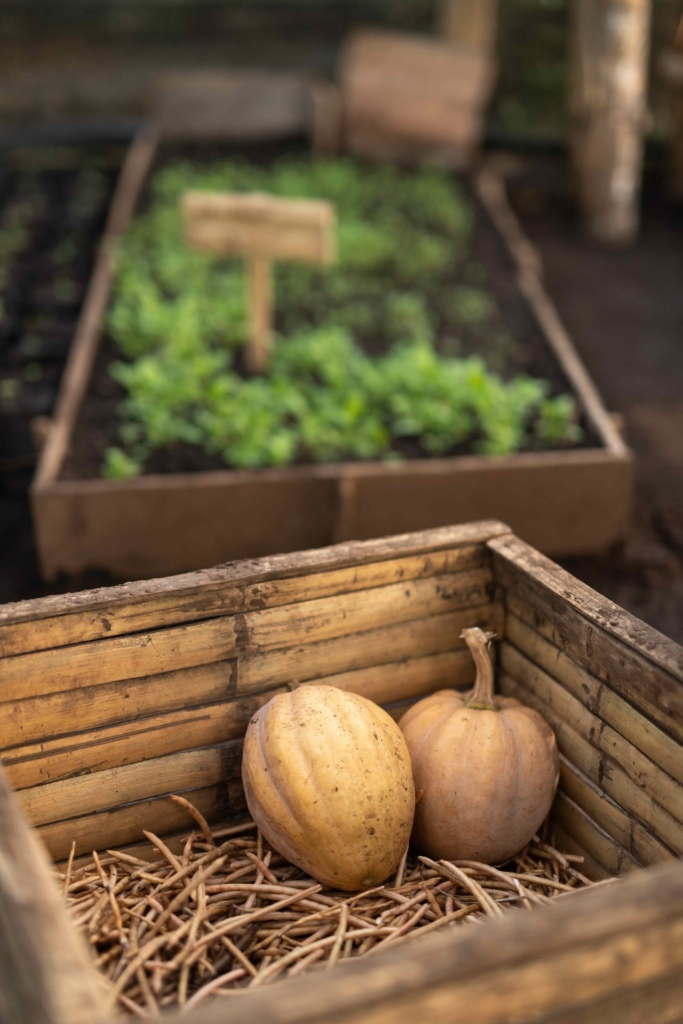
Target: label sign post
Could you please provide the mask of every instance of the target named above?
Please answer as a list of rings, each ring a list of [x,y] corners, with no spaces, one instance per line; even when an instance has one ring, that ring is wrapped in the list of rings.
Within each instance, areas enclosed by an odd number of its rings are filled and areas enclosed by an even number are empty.
[[[283,199],[260,193],[237,193],[188,191],[182,197],[181,204],[186,240],[190,246],[220,255],[242,255],[247,261],[249,285],[249,334],[245,352],[245,366],[249,372],[264,372],[268,368],[272,347],[272,317],[273,304],[272,261],[277,260],[330,264],[336,261],[336,215],[334,205],[321,200]]]

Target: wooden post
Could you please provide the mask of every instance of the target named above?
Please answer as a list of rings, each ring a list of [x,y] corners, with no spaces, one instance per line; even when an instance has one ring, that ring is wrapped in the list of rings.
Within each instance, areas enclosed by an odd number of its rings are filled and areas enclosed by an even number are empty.
[[[268,367],[272,345],[272,261],[276,259],[329,264],[336,259],[335,208],[326,201],[283,199],[259,193],[187,192],[182,196],[181,205],[188,245],[221,255],[242,255],[248,260],[248,279],[250,330],[245,353],[245,366],[249,372],[264,372]]]
[[[571,154],[579,203],[587,232],[596,240],[614,244],[627,244],[636,237],[639,220],[639,200],[646,119],[650,13],[651,0],[574,0],[572,9]]]
[[[245,350],[245,365],[247,370],[252,373],[264,372],[268,367],[272,350],[272,268],[271,261],[264,257],[252,257],[248,262],[250,331]]]
[[[458,46],[466,47],[491,54],[495,51],[497,31],[498,7],[498,0],[441,0],[438,10],[438,31],[445,40]]]
[[[8,784],[4,771],[0,766],[0,1021],[10,1024],[95,1024],[111,1012],[106,982],[97,975],[80,936],[69,920],[66,909],[60,900],[46,853],[35,833],[28,825]]]

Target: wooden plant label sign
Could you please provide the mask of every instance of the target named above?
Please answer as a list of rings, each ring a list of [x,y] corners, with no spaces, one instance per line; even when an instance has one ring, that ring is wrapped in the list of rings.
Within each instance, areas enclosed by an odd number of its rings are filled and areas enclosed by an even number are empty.
[[[274,259],[326,264],[336,261],[336,213],[333,204],[320,200],[281,199],[262,193],[237,193],[188,191],[182,197],[181,204],[186,240],[190,246],[220,255],[241,255],[247,259],[249,268],[250,314],[250,331],[245,353],[246,368],[252,372],[261,372],[267,369],[272,348],[272,279],[271,264]]]

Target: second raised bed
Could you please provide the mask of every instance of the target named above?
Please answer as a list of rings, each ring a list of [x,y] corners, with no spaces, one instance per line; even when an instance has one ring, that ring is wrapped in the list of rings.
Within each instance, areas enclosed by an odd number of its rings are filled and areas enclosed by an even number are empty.
[[[421,529],[490,516],[504,518],[518,534],[544,552],[558,556],[603,550],[622,535],[630,513],[632,459],[584,368],[542,284],[539,259],[507,203],[503,173],[490,164],[476,178],[477,195],[516,264],[520,291],[575,398],[594,445],[500,456],[462,455],[440,458],[344,463],[251,470],[220,469],[203,472],[150,473],[133,480],[64,479],[64,465],[75,436],[97,354],[112,287],[112,255],[138,204],[157,152],[157,141],[145,135],[134,142],[122,176],[65,377],[50,437],[44,450],[33,487],[32,499],[41,569],[47,578],[99,569],[117,578],[139,578],[181,572],[225,561]]]

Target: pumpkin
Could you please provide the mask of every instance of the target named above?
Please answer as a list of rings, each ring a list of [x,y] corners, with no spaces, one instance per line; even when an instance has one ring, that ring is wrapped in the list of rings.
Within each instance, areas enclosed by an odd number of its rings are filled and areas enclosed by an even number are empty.
[[[489,646],[493,636],[476,627],[464,630],[462,634],[474,658],[477,673],[474,689],[467,694],[443,689],[412,706],[399,721],[410,753],[418,799],[412,839],[418,850],[438,859],[471,860],[500,865],[521,850],[537,831],[548,813],[559,781],[559,762],[555,734],[540,714],[514,699],[495,695],[493,668]]]
[[[251,815],[272,847],[327,887],[353,891],[378,884],[395,869],[407,847],[414,817],[415,797],[408,749],[399,727],[381,707],[364,698],[327,685],[304,685],[275,697],[252,717],[245,738],[242,770],[245,795]]]

